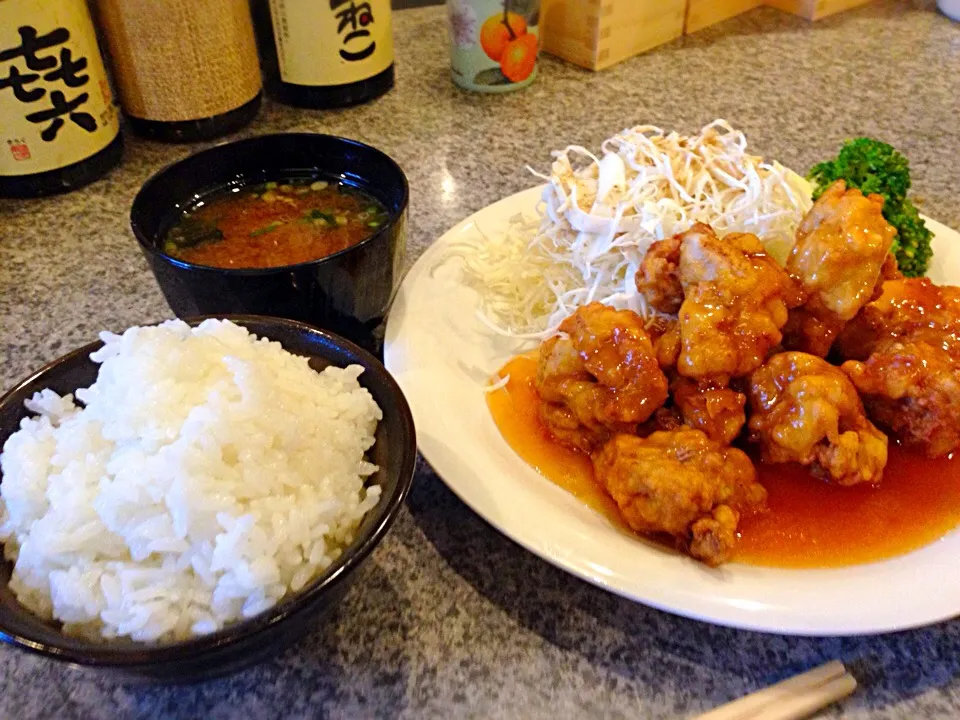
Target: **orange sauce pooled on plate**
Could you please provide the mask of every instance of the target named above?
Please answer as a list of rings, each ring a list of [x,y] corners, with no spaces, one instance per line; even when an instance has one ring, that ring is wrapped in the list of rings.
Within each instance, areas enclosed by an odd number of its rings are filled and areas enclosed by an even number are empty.
[[[538,409],[539,399],[534,385],[537,363],[535,355],[521,355],[508,362],[500,371],[500,378],[510,375],[510,380],[504,388],[487,394],[488,406],[501,434],[514,451],[530,466],[592,508],[603,514],[620,527],[627,528],[614,501],[596,482],[590,458],[584,453],[567,448],[554,441],[539,419]]]
[[[811,477],[806,469],[794,464],[772,465],[755,462],[760,482],[767,488],[769,511],[742,518],[736,561],[754,565],[790,568],[837,567],[877,561],[906,553],[933,542],[960,524],[960,458],[931,460],[891,444],[888,464],[880,486],[839,487]],[[535,388],[536,358],[528,354],[514,358],[501,369],[500,377],[511,376],[505,388],[487,394],[488,407],[503,437],[520,457],[546,477],[610,519],[620,528],[625,527],[615,503],[596,482],[589,457],[555,443],[538,418],[538,399]]]

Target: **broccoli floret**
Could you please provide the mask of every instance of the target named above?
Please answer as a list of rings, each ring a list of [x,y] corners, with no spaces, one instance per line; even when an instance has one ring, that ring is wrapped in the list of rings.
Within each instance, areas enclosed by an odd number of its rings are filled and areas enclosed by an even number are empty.
[[[809,176],[817,185],[815,199],[835,180],[844,179],[849,187],[860,189],[865,194],[881,194],[887,204],[898,204],[904,200],[910,186],[909,165],[907,159],[890,145],[874,139],[862,137],[846,142],[835,160],[817,164],[811,171]]]
[[[885,205],[883,213],[888,222],[896,228],[898,232],[893,250],[897,259],[898,267],[903,274],[909,277],[919,277],[925,275],[932,253],[931,242],[933,234],[925,225],[913,203],[908,199],[890,212]]]
[[[927,229],[913,204],[906,196],[910,186],[909,164],[906,158],[890,145],[874,139],[862,137],[846,142],[836,159],[818,164],[811,169],[808,177],[814,184],[814,200],[818,198],[830,184],[839,179],[845,180],[848,187],[858,189],[865,194],[880,194],[884,199],[883,215],[898,232],[893,249],[901,272],[910,277],[921,276],[925,273],[932,253],[930,246],[932,232]]]

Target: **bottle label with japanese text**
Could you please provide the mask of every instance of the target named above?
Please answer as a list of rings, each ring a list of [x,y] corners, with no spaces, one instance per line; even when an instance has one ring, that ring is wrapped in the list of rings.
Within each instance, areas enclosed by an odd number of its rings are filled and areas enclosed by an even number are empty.
[[[310,86],[332,86],[343,85],[367,79],[387,69],[394,61],[390,0],[269,0],[281,79],[285,82]]]
[[[98,46],[94,29],[85,0],[0,0],[0,176],[28,175],[62,168],[86,159],[107,147],[119,134],[119,118]]]

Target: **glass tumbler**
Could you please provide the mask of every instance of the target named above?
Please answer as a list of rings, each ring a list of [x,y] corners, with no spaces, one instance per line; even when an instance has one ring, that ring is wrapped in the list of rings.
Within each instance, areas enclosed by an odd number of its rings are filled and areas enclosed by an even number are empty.
[[[533,82],[537,74],[539,41],[540,0],[447,0],[450,35],[451,69],[453,82],[465,89],[480,92],[507,92],[525,87]]]

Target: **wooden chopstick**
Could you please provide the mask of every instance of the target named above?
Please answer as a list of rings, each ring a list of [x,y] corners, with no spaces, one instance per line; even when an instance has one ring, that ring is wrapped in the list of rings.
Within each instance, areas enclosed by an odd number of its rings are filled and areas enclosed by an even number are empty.
[[[835,660],[796,676],[787,679],[698,716],[695,720],[799,720],[851,694],[857,687],[856,679],[847,672],[842,662]]]

